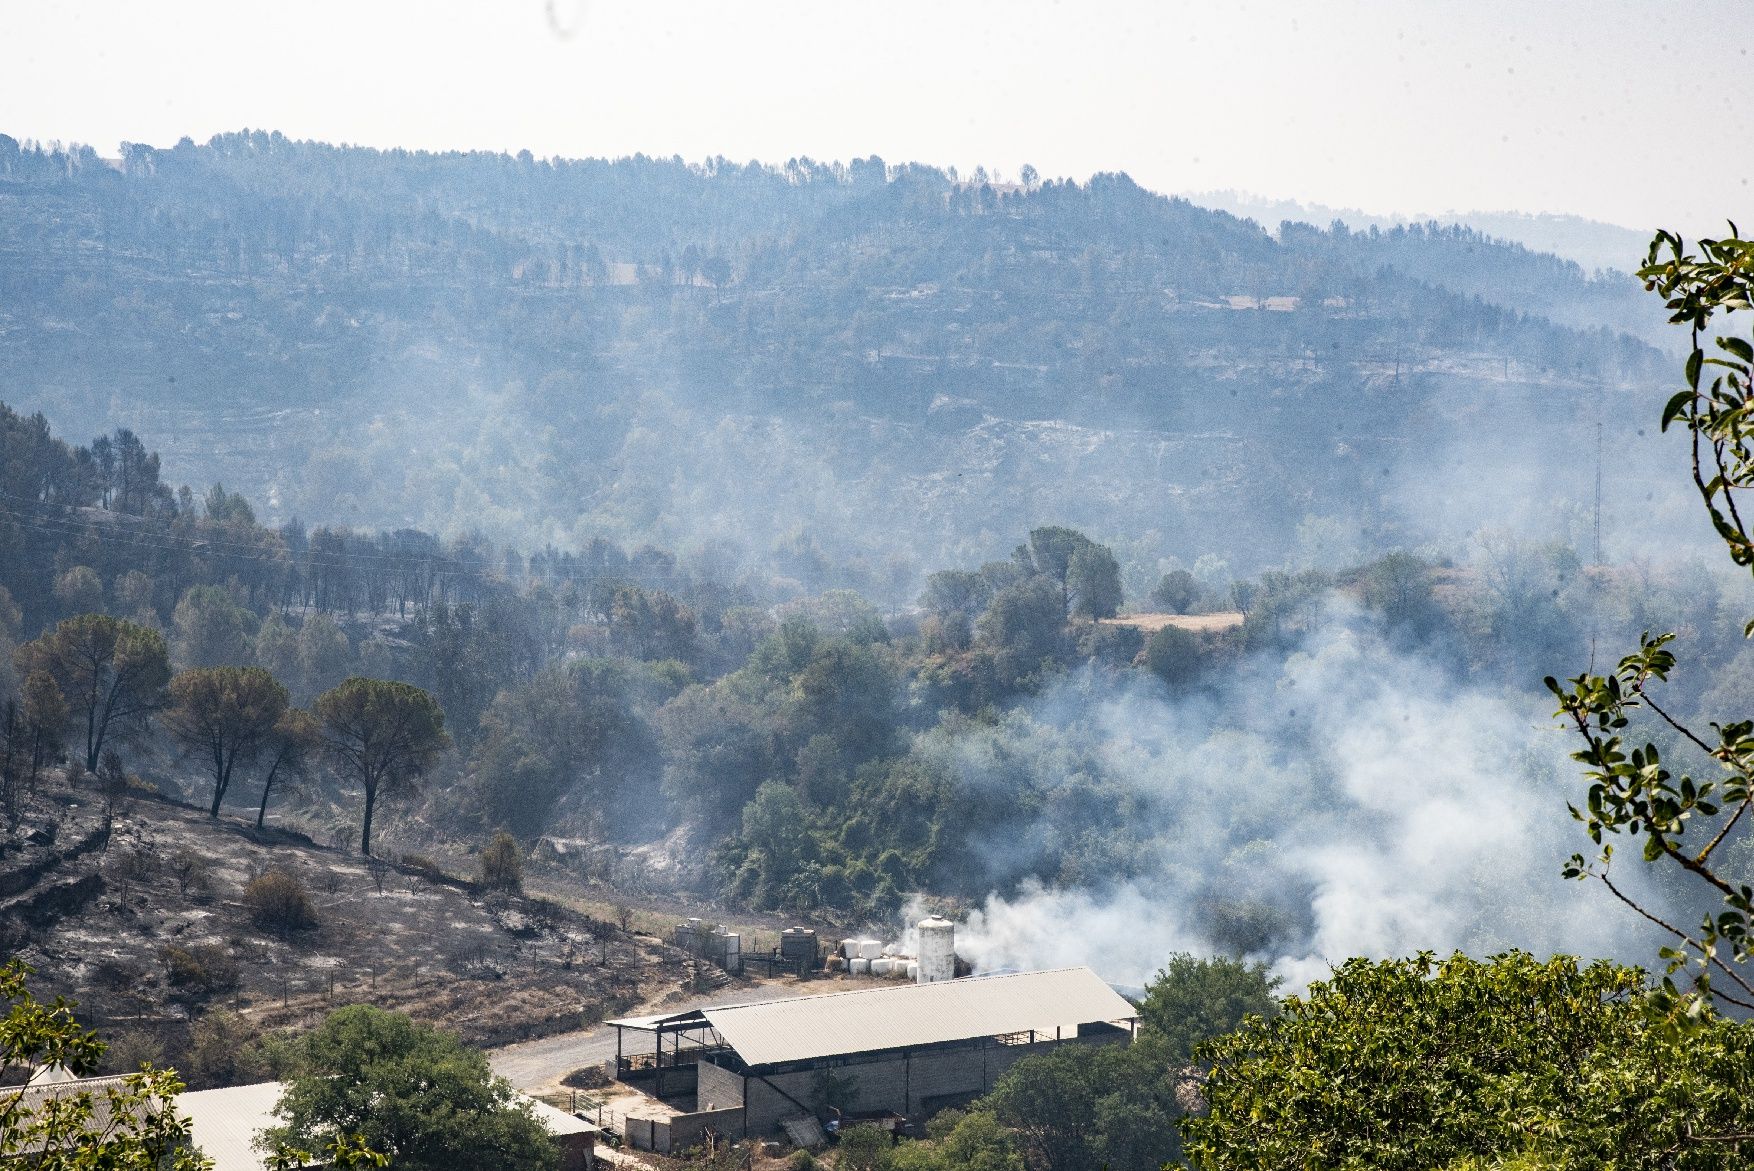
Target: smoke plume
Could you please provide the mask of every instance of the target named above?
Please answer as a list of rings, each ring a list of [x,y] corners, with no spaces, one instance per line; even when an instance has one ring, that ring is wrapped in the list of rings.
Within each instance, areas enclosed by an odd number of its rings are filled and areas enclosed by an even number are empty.
[[[1533,691],[1462,684],[1435,661],[1392,649],[1367,617],[1337,604],[1297,651],[1282,658],[1257,657],[1219,687],[1179,697],[1160,685],[1080,676],[1053,689],[1030,710],[996,727],[933,746],[966,785],[987,786],[1018,768],[1073,769],[1130,811],[1117,876],[1039,877],[1064,843],[1062,819],[983,844],[994,871],[1035,875],[987,899],[959,933],[958,950],[984,969],[1089,963],[1111,981],[1141,986],[1172,952],[1244,952],[1299,988],[1349,956],[1398,956],[1425,949],[1483,954],[1507,948],[1639,958],[1651,954],[1623,913],[1597,888],[1560,879],[1560,861],[1588,845],[1565,805],[1581,791],[1569,744]]]

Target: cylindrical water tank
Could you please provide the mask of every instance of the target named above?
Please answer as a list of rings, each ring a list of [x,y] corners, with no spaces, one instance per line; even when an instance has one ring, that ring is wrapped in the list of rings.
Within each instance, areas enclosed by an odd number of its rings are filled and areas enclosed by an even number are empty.
[[[883,945],[880,940],[870,939],[862,939],[860,943],[859,955],[868,960],[881,958]]]
[[[933,915],[918,924],[919,950],[917,982],[922,984],[950,980],[955,976],[954,926],[950,921]]]
[[[878,958],[870,961],[870,970],[872,975],[880,977],[888,977],[895,961],[887,958]]]
[[[907,979],[918,981],[920,966],[917,961],[909,961],[906,965],[905,975]]]
[[[849,970],[852,975],[870,975],[871,961],[866,958],[861,957],[849,960]]]
[[[845,938],[840,941],[841,954],[847,959],[857,958],[860,954],[859,948],[860,940],[856,938]]]

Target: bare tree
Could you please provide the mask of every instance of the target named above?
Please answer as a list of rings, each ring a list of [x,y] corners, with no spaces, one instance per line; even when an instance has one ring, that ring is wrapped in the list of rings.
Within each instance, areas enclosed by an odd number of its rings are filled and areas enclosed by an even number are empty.
[[[383,859],[375,856],[371,856],[367,858],[366,867],[379,896],[383,894],[385,882],[391,870],[389,863]]]

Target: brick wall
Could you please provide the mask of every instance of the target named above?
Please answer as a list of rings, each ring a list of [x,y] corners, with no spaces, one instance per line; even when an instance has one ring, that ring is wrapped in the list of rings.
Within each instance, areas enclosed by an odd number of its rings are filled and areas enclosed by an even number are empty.
[[[716,1108],[726,1108],[734,1105],[740,1108],[743,1104],[744,1088],[744,1078],[740,1075],[703,1060],[698,1067],[697,1101],[704,1110],[709,1102]]]

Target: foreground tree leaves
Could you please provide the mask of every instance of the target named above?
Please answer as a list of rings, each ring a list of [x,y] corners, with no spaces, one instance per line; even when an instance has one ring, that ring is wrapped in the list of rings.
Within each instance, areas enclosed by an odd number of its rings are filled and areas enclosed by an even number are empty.
[[[1274,1019],[1252,1018],[1241,1029],[1201,1046],[1196,1055],[1211,1067],[1204,1089],[1208,1110],[1183,1122],[1186,1152],[1201,1171],[1320,1171],[1367,1167],[1377,1171],[1537,1168],[1709,1171],[1748,1165],[1754,1157],[1754,1025],[1722,1019],[1705,1008],[1685,1035],[1664,1027],[1639,970],[1600,961],[1584,966],[1563,955],[1544,961],[1516,951],[1481,961],[1458,954],[1442,961],[1427,953],[1401,961],[1349,960],[1303,997],[1288,997]]]
[[[1674,939],[1661,953],[1669,970],[1652,1006],[1680,1030],[1709,1012],[1714,1000],[1754,1011],[1754,984],[1742,967],[1754,953],[1754,888],[1732,879],[1716,860],[1720,850],[1754,825],[1745,817],[1754,795],[1754,713],[1726,713],[1706,731],[1683,724],[1658,700],[1655,691],[1675,671],[1674,634],[1646,635],[1609,675],[1580,674],[1564,686],[1551,676],[1544,681],[1559,701],[1558,713],[1584,742],[1573,758],[1585,765],[1588,788],[1584,806],[1571,808],[1600,850],[1592,860],[1575,854],[1563,870],[1567,878],[1600,880],[1617,898]],[[1713,323],[1754,304],[1754,242],[1739,240],[1732,222],[1730,238],[1699,241],[1700,256],[1692,256],[1679,236],[1663,231],[1653,240],[1641,278],[1665,299],[1671,322],[1691,329],[1691,349],[1685,365],[1686,387],[1671,396],[1660,417],[1664,430],[1678,423],[1690,432],[1691,477],[1711,521],[1736,566],[1754,568],[1754,544],[1738,493],[1754,487],[1754,342],[1731,336],[1715,337],[1709,354],[1703,341]],[[1645,862],[1674,867],[1696,891],[1722,904],[1693,927],[1672,923],[1631,896],[1612,879],[1613,836],[1636,842]],[[1685,747],[1702,753],[1719,772],[1703,778],[1671,772],[1656,742],[1630,743],[1625,739],[1639,708],[1649,712]]]
[[[188,1148],[189,1126],[176,1110],[176,1096],[183,1088],[174,1071],[146,1067],[124,1078],[118,1087],[35,1098],[18,1090],[0,1090],[0,1161],[42,1171],[207,1171],[212,1163]],[[37,1002],[24,985],[31,969],[15,960],[0,968],[0,992],[10,1007],[0,1026],[0,1065],[31,1067],[57,1065],[79,1074],[96,1067],[106,1047],[96,1036],[78,1025],[69,1002],[59,998],[49,1005]]]

